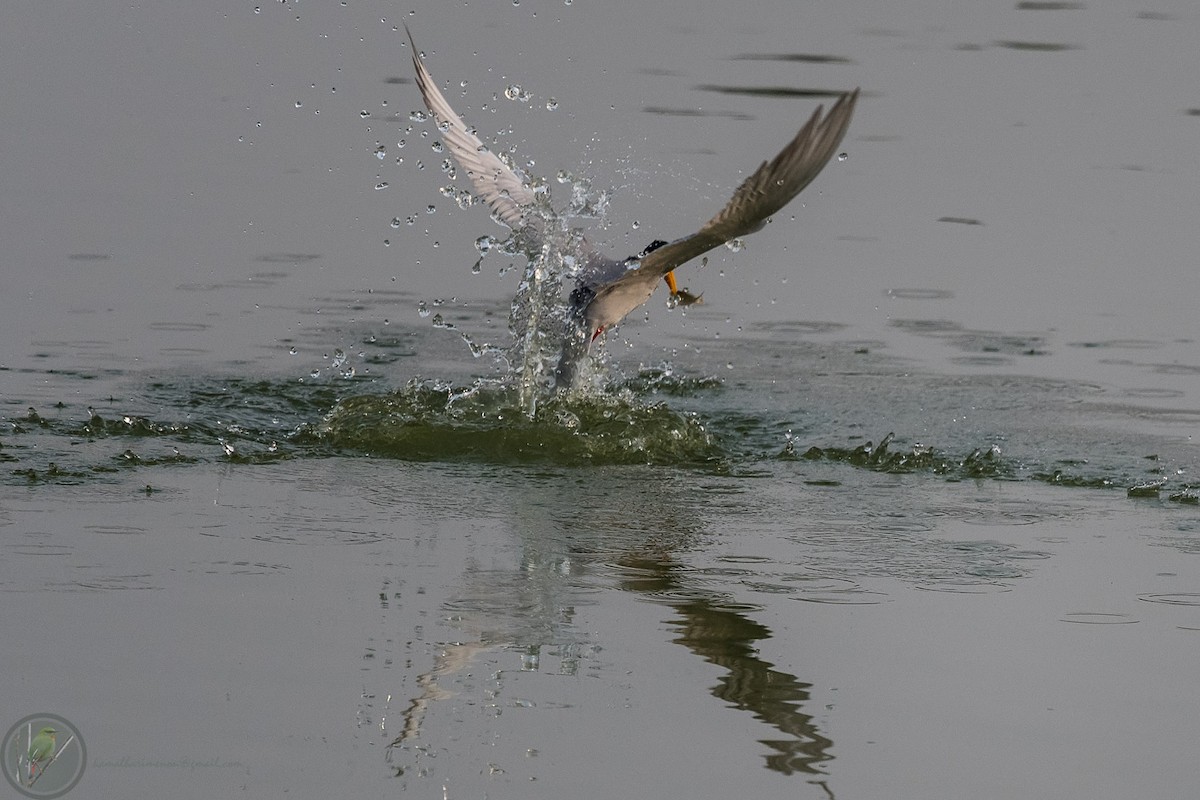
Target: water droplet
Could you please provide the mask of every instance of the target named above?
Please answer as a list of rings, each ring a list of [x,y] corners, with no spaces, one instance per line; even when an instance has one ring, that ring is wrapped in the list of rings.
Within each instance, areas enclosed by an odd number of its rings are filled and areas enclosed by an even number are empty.
[[[739,238],[735,238],[725,242],[725,247],[730,251],[734,253],[738,253],[743,251],[745,247],[745,244],[743,240]]]
[[[298,354],[298,349],[294,346],[293,346],[289,348],[289,354],[294,356]]]
[[[399,217],[394,217],[391,221],[390,226],[395,229],[400,227],[402,223]]]
[[[422,111],[419,110],[412,112],[409,116],[410,121],[417,122],[424,122],[429,118],[427,114]]]
[[[431,143],[431,148],[434,152],[439,153],[444,152],[444,146],[440,139]]]
[[[640,222],[636,220],[634,222],[633,220],[631,227],[635,230],[639,229],[640,227]]]
[[[521,86],[517,84],[511,84],[505,90],[505,95],[508,99],[513,100],[518,99],[522,92]]]
[[[383,160],[386,156],[387,152],[385,146],[379,145],[374,152],[378,159]]]
[[[301,108],[303,104],[302,101],[297,100],[296,102],[295,100],[295,108],[299,109],[300,108]]]
[[[427,214],[434,214],[436,211],[436,206],[435,206],[431,204],[427,206],[426,211]]]
[[[389,184],[385,181],[381,181],[375,185],[375,190],[378,191],[388,188]]]
[[[361,112],[360,110],[360,118],[368,118],[372,115],[371,114],[370,112],[366,110],[362,110]]]
[[[482,254],[486,253],[494,245],[496,241],[492,236],[486,235],[478,238],[475,242],[476,249]]]
[[[418,312],[419,316],[423,318],[427,318],[431,313],[428,308],[426,301],[423,300],[418,303]]]
[[[549,111],[553,111],[557,110],[558,106],[558,101],[554,98],[549,98],[546,103],[545,108]]]
[[[849,156],[847,152],[843,152],[838,154],[837,158],[839,162],[843,162],[847,160]]]

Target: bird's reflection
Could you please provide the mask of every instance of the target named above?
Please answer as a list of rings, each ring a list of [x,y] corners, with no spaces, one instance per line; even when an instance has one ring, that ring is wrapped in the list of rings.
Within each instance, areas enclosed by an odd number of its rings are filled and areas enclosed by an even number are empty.
[[[806,776],[830,794],[825,771],[833,744],[806,710],[812,685],[756,656],[757,645],[774,634],[751,617],[752,609],[731,604],[725,592],[713,591],[692,578],[679,559],[696,546],[704,527],[703,504],[668,471],[631,469],[599,473],[582,483],[567,474],[539,476],[540,480],[509,489],[518,495],[503,500],[513,511],[512,525],[521,549],[515,566],[507,568],[467,566],[460,591],[442,602],[442,613],[450,612],[463,639],[440,645],[432,667],[416,677],[416,691],[404,712],[402,729],[389,746],[389,759],[423,733],[425,715],[433,704],[449,695],[438,683],[469,671],[471,663],[483,651],[498,648],[522,653],[522,665],[535,664],[546,647],[562,655],[563,667],[575,663],[591,644],[572,624],[581,589],[592,589],[616,573],[616,587],[673,610],[669,622],[678,634],[671,640],[727,672],[708,693],[770,726],[775,733],[759,740],[766,748],[764,766],[780,774]],[[574,501],[570,506],[548,500],[570,491]],[[668,490],[676,500],[664,504]]]

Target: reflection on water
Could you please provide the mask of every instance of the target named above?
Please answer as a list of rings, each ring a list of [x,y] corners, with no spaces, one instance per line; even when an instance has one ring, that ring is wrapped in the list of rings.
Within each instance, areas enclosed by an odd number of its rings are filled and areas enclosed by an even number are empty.
[[[802,777],[832,797],[833,740],[816,719],[812,683],[757,655],[774,633],[756,618],[758,606],[733,600],[734,593],[780,595],[826,604],[877,603],[889,599],[858,584],[886,576],[939,592],[1001,591],[1030,574],[1024,565],[1048,556],[993,540],[959,541],[936,535],[936,519],[957,515],[987,526],[1027,526],[1055,514],[1069,516],[1077,510],[992,502],[964,509],[934,509],[919,495],[899,503],[895,490],[868,490],[869,482],[790,499],[797,507],[771,499],[772,487],[786,487],[776,477],[755,492],[744,477],[699,474],[675,467],[600,467],[584,469],[530,466],[479,479],[479,500],[468,501],[467,514],[481,514],[483,508],[505,509],[503,525],[484,530],[485,538],[512,542],[484,559],[464,550],[454,585],[428,601],[414,591],[412,574],[383,586],[384,629],[393,640],[371,685],[388,688],[399,721],[382,723],[390,766],[405,780],[435,777],[440,744],[461,722],[452,710],[480,706],[487,720],[527,703],[510,689],[512,669],[540,676],[585,675],[599,668],[604,643],[578,622],[592,604],[610,605],[603,592],[614,587],[656,608],[668,608],[672,642],[725,671],[716,684],[693,688],[753,717],[771,730],[754,736],[764,749],[761,764],[773,773]],[[718,529],[727,546],[732,531],[760,519],[779,538],[779,519],[804,520],[788,538],[787,556],[721,557],[708,567],[696,566]],[[428,614],[450,630],[434,638],[423,622],[412,632],[395,629],[392,607],[399,620],[413,619],[412,607],[430,603]],[[420,666],[407,684],[388,673],[390,663],[415,659]],[[572,703],[585,704],[589,686],[571,682]],[[840,499],[849,493],[859,498],[852,525]],[[602,715],[575,718],[573,724],[604,727],[610,722]],[[628,620],[627,625],[652,626],[661,619],[653,613]],[[386,716],[388,709],[372,706],[366,713]],[[440,561],[457,560],[443,549]],[[558,693],[543,685],[543,697]]]
[[[633,555],[620,562],[625,573],[620,585],[626,590],[645,595],[672,608],[679,616],[669,621],[681,634],[673,640],[706,661],[728,670],[712,690],[713,695],[776,729],[784,738],[759,740],[775,752],[765,755],[767,768],[788,775],[795,773],[823,775],[822,763],[831,759],[832,740],[820,733],[811,714],[804,713],[803,708],[810,698],[811,685],[777,669],[756,655],[756,643],[771,638],[770,629],[754,621],[718,594],[693,586],[669,559]]]
[[[455,698],[464,688],[465,677],[481,669],[480,659],[497,649],[520,656],[523,670],[539,671],[542,655],[553,652],[559,674],[577,674],[583,661],[596,659],[587,635],[573,624],[579,605],[594,602],[594,592],[615,577],[615,587],[675,613],[666,622],[679,632],[674,641],[705,661],[728,671],[709,692],[735,709],[746,711],[776,732],[759,740],[767,749],[764,766],[783,775],[804,774],[828,791],[823,764],[832,759],[832,741],[819,730],[811,713],[806,712],[811,685],[757,657],[756,650],[772,631],[752,619],[753,608],[734,605],[720,592],[708,588],[678,562],[704,538],[704,513],[689,490],[675,503],[662,502],[675,488],[676,476],[646,469],[636,474],[601,473],[580,481],[559,473],[543,473],[539,480],[503,490],[502,504],[512,509],[512,529],[520,533],[512,564],[486,566],[468,559],[461,572],[461,586],[438,608],[458,634],[457,640],[434,642],[428,668],[419,673],[406,701],[395,698],[403,719],[387,745],[388,760],[401,776],[413,768],[418,776],[428,774],[429,749],[423,742],[436,741],[446,734],[429,728],[427,718],[435,704]],[[504,681],[502,670],[486,681],[486,693],[499,699]],[[554,500],[567,491],[574,500],[567,508]],[[392,587],[382,592],[386,608]]]

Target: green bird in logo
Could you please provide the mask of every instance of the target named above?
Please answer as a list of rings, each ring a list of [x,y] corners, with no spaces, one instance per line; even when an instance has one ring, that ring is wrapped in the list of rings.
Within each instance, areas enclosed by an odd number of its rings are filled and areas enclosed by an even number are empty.
[[[57,729],[51,727],[43,727],[31,741],[28,753],[29,763],[29,779],[32,780],[35,775],[35,771],[39,771],[43,768],[43,764],[54,756]]]

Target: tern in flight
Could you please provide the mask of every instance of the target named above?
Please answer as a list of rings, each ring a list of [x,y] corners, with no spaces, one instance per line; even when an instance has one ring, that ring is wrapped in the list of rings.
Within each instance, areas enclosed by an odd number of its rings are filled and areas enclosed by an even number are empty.
[[[857,89],[842,95],[826,113],[819,106],[795,136],[771,161],[765,161],[740,185],[723,209],[693,234],[668,242],[656,240],[637,256],[619,260],[602,257],[583,239],[580,244],[581,265],[575,290],[571,293],[566,336],[554,380],[558,388],[570,389],[594,340],[650,299],[660,280],[665,280],[673,296],[685,303],[696,299],[677,291],[672,270],[733,239],[756,232],[815,178],[835,154],[847,130],[859,93]],[[540,240],[545,221],[536,207],[536,193],[526,180],[491,151],[448,103],[426,68],[409,31],[416,81],[426,106],[435,118],[444,141],[460,168],[468,175],[477,198],[490,208],[495,218],[536,245]]]

